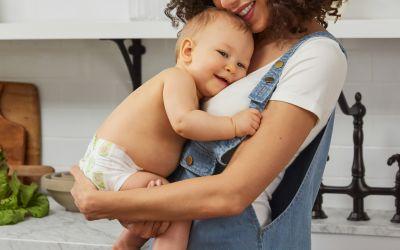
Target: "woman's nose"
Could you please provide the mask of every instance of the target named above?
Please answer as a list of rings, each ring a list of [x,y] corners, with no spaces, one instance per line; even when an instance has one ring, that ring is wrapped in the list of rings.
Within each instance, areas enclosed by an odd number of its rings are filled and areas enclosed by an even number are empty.
[[[240,5],[240,0],[220,0],[221,6],[225,9],[232,11],[233,11],[239,7]]]

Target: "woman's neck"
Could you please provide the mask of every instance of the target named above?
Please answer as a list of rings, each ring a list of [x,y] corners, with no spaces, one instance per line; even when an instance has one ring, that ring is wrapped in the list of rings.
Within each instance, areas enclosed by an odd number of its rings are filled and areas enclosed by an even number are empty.
[[[275,60],[285,53],[288,50],[302,37],[308,34],[320,31],[326,31],[323,27],[315,21],[311,21],[310,23],[306,25],[307,31],[306,33],[298,35],[294,35],[286,39],[276,40],[272,40],[264,39],[256,41],[255,48],[252,58],[248,73],[250,73],[267,64]]]

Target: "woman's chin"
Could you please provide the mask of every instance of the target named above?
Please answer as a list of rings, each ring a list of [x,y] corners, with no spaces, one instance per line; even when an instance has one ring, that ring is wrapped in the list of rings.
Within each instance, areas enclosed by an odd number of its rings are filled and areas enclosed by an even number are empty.
[[[258,23],[256,23],[250,26],[250,27],[252,31],[253,34],[261,33],[261,32],[265,31],[266,27],[266,25]]]

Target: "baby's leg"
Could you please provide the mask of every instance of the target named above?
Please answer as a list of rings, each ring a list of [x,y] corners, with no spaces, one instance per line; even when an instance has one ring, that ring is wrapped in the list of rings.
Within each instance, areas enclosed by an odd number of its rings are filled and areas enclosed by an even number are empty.
[[[112,249],[115,250],[131,250],[136,249],[134,250],[139,250],[147,240],[132,234],[132,232],[125,228],[124,227],[123,231],[117,240],[114,244]]]
[[[139,171],[129,177],[124,183],[119,190],[128,190],[132,189],[137,188],[147,187],[150,181],[153,180],[160,179],[164,185],[169,182],[167,180],[157,175],[147,172]],[[133,232],[125,228],[124,228],[122,233],[114,244],[113,249],[116,250],[134,249],[138,249],[149,239],[144,239],[138,236]]]
[[[154,250],[172,250],[170,249],[179,250],[186,250],[190,231],[191,221],[177,221],[172,223],[167,231],[163,234],[157,237],[154,242],[153,247]],[[147,185],[153,180],[160,179],[163,185],[169,183],[166,179],[151,173],[141,171],[130,176],[127,180],[122,186],[120,190],[127,190],[135,188],[146,187],[146,186],[151,187],[155,185]],[[131,231],[125,228],[124,230],[114,246],[114,249],[138,249],[148,240],[137,236]]]
[[[172,249],[177,250],[183,250],[187,249],[188,240],[190,231],[191,221],[176,221],[172,223],[168,229],[164,234],[157,236],[153,244],[153,248],[151,249],[158,250],[168,250]]]
[[[155,250],[183,250],[187,249],[188,240],[191,226],[191,221],[174,221],[170,226],[166,232],[156,237],[153,244],[152,249]],[[148,187],[152,187],[156,185],[154,183],[152,180]],[[166,184],[166,182],[162,180],[162,184]]]

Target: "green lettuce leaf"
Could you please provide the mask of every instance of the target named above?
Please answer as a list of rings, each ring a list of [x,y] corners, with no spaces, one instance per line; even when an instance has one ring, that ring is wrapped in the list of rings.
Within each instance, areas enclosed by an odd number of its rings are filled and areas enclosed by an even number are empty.
[[[18,197],[15,195],[11,195],[10,197],[0,200],[0,210],[18,209],[19,208],[18,203]]]
[[[4,154],[4,152],[0,147],[0,171],[3,171],[8,172],[8,166],[6,162],[6,158]]]
[[[38,185],[34,183],[27,185],[22,184],[18,178],[16,172],[14,172],[10,181],[8,177],[8,166],[4,155],[4,151],[0,149],[0,226],[3,225],[14,224],[24,220],[25,216],[28,215],[39,218],[43,217],[49,214],[49,202],[47,196],[43,195],[38,192]]]
[[[0,210],[0,225],[16,224],[17,223],[24,220],[25,215],[27,211],[25,209],[21,208],[20,209],[6,210]]]
[[[21,184],[20,188],[19,197],[20,204],[21,204],[23,208],[25,208],[29,205],[28,204],[34,196],[34,195],[38,189],[38,185],[35,183],[33,182],[29,185],[27,185]]]
[[[0,170],[0,200],[1,200],[9,196],[10,188],[8,184],[8,180],[7,171]]]
[[[12,176],[11,181],[10,180],[9,185],[12,191],[12,195],[18,195],[20,189],[21,183],[17,176],[17,174],[15,171]]]
[[[10,189],[8,183],[8,166],[6,162],[6,158],[5,157],[4,152],[0,147],[0,200],[1,200],[9,196]]]
[[[29,205],[26,209],[30,214],[30,215],[34,217],[39,218],[43,217],[49,214],[49,202],[47,196],[43,195],[44,194],[37,193],[34,198],[29,204]]]

